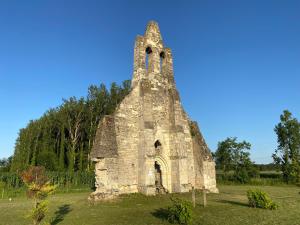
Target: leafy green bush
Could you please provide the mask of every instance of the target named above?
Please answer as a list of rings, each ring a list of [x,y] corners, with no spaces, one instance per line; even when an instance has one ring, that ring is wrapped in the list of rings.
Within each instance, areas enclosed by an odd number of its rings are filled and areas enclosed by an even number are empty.
[[[36,207],[34,207],[26,217],[31,219],[33,220],[33,224],[36,225],[40,224],[41,222],[44,218],[45,217],[48,210],[48,206],[47,201],[42,201],[38,203],[37,203]]]
[[[177,224],[187,225],[191,223],[192,219],[192,205],[190,202],[177,198],[171,198],[172,204],[173,202],[172,206],[168,207],[168,221],[172,223],[179,223]]]
[[[278,205],[274,202],[272,200],[266,193],[260,190],[248,190],[247,193],[249,204],[250,207],[258,208],[269,209],[273,210],[278,208]]]

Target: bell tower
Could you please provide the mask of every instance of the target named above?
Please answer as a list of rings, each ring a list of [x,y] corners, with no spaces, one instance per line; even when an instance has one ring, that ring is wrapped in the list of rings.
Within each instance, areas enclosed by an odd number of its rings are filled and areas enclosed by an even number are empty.
[[[139,35],[136,37],[134,51],[134,69],[132,83],[133,88],[138,84],[140,80],[144,79],[151,80],[158,79],[160,82],[167,83],[170,85],[174,85],[173,63],[171,51],[169,48],[164,47],[164,46],[160,31],[157,23],[153,21],[150,21],[147,26],[146,31],[144,36]]]

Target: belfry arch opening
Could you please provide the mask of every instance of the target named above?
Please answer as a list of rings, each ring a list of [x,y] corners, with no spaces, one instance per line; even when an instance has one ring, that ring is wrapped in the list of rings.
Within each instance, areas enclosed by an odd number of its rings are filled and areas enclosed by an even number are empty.
[[[149,66],[149,58],[151,53],[152,55],[152,51],[151,47],[148,46],[145,51],[146,52],[145,65],[146,70],[148,70]]]
[[[163,62],[163,61],[165,58],[165,53],[162,51],[160,54],[160,72],[162,72]]]

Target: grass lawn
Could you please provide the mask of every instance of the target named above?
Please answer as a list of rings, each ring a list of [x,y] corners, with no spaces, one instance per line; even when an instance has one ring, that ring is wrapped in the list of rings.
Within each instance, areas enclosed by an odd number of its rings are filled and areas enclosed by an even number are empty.
[[[119,225],[169,224],[165,218],[165,210],[170,203],[169,199],[171,195],[166,195],[151,197],[144,196],[139,194],[124,196],[114,202],[98,203],[95,205],[90,205],[87,199],[89,193],[85,192],[83,193],[73,193],[57,194],[51,197],[49,201],[50,209],[45,221],[51,221],[52,225],[58,224],[63,225]],[[267,192],[279,205],[279,209],[275,211],[249,208],[247,205],[246,190],[256,188],[255,186],[230,186],[224,185],[219,186],[220,194],[207,194],[208,204],[206,208],[203,208],[201,202],[201,194],[197,194],[197,205],[194,211],[194,217],[193,224],[210,225],[224,225],[228,224],[237,225],[274,225],[278,224],[295,225],[300,225],[300,188],[292,186],[263,186],[257,187]],[[10,202],[6,199],[0,200],[0,225],[21,225],[30,224],[30,220],[24,218],[25,213],[32,207],[32,202],[23,197],[19,197]],[[191,194],[175,194],[181,198],[191,199]]]

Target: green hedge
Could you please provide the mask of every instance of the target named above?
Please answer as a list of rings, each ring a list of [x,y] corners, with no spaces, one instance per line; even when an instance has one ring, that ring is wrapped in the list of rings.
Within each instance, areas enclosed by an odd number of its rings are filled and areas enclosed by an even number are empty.
[[[264,178],[277,179],[283,179],[282,174],[280,173],[274,173],[270,172],[270,173],[265,172],[261,172],[260,174],[260,178]]]

